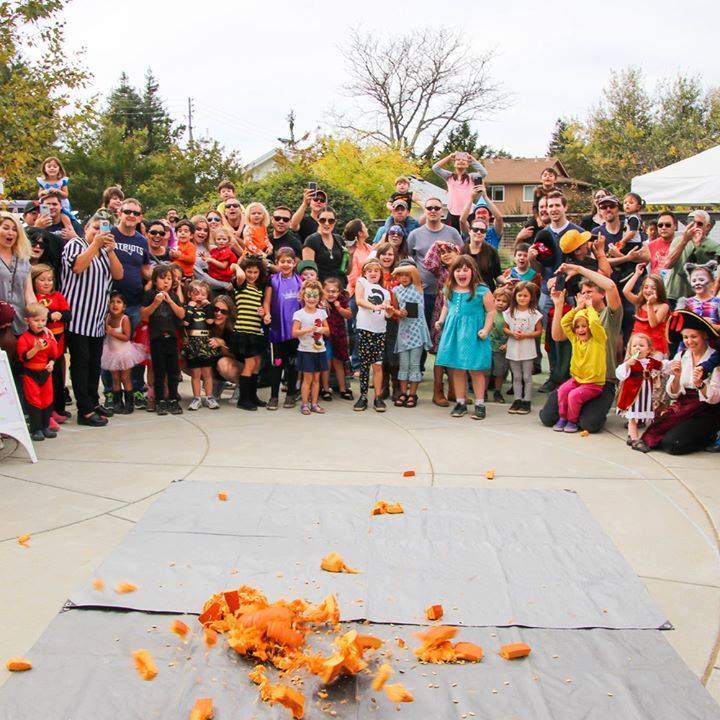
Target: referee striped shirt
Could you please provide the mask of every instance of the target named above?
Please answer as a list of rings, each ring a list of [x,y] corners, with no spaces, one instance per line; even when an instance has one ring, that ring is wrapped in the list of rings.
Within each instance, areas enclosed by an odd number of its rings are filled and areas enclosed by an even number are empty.
[[[76,237],[68,242],[63,248],[61,270],[61,291],[69,303],[72,313],[67,331],[80,335],[92,337],[103,337],[105,333],[105,319],[108,309],[108,303],[112,281],[107,251],[103,248],[95,255],[91,263],[83,273],[75,274],[72,269],[78,257],[90,247],[84,238]]]

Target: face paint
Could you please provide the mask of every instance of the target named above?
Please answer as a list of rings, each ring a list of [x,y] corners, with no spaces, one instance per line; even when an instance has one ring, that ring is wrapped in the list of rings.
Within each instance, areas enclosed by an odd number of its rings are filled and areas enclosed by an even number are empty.
[[[708,274],[705,270],[694,270],[690,276],[690,283],[693,290],[696,294],[703,293],[712,281]]]

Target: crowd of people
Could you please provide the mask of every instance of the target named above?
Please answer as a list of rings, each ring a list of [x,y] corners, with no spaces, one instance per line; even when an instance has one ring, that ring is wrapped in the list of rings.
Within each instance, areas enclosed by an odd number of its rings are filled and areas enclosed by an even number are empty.
[[[614,404],[627,421],[627,445],[642,453],[660,447],[673,454],[720,447],[720,303],[717,267],[720,243],[708,237],[713,222],[704,209],[691,212],[681,233],[674,213],[663,210],[652,223],[641,218],[643,199],[630,192],[622,200],[598,188],[590,213],[577,224],[568,219],[568,204],[552,167],[544,170],[534,194],[533,215],[514,238],[505,238],[504,218],[485,187],[486,168],[468,153],[456,152],[432,167],[447,186],[447,203],[431,196],[420,203],[403,176],[388,191],[388,217],[372,237],[363,220],[350,220],[341,232],[327,192],[310,182],[298,207],[241,202],[231,181],[220,183],[217,200],[205,214],[183,219],[175,208],[159,219],[145,218],[141,202],[114,185],[103,192],[101,208],[81,227],[71,207],[70,184],[59,157],[45,159],[38,181],[38,199],[27,203],[22,216],[0,212],[0,344],[9,354],[33,441],[54,438],[70,416],[66,356],[79,425],[102,428],[113,415],[143,410],[161,415],[218,408],[222,391],[233,386],[233,401],[242,411],[277,410],[297,407],[304,416],[325,413],[332,398],[352,403],[355,411],[418,407],[418,387],[426,372],[432,375],[432,402],[459,417],[486,418],[488,401],[514,415],[532,412],[533,376],[540,372],[543,350],[549,366],[549,378],[538,390],[547,396],[538,417],[556,432],[599,432]],[[190,379],[191,396],[184,408],[177,389],[185,373]],[[512,259],[505,264],[499,251],[502,240]],[[270,387],[268,400],[259,399],[258,387]]]

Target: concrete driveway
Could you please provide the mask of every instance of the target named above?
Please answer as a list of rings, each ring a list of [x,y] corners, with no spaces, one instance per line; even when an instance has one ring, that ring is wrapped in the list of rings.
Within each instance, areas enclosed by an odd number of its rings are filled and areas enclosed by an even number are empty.
[[[32,466],[11,439],[0,453],[0,568],[0,658],[26,654],[72,590],[92,576],[94,568],[119,542],[169,482],[179,479],[198,481],[222,478],[251,482],[307,484],[418,484],[575,490],[630,563],[676,628],[666,636],[698,678],[704,678],[712,695],[720,702],[720,675],[713,673],[720,618],[720,570],[717,526],[720,522],[720,456],[703,453],[682,457],[636,453],[625,446],[622,419],[612,416],[606,432],[589,437],[556,434],[540,425],[535,411],[530,417],[507,415],[507,406],[489,404],[487,420],[456,419],[423,399],[417,409],[391,408],[385,414],[353,412],[349,402],[335,399],[324,416],[301,417],[297,409],[250,413],[237,410],[223,401],[220,411],[206,410],[161,418],[144,412],[112,419],[109,428],[82,428],[71,422],[62,429],[61,438],[36,444],[40,462]],[[20,547],[15,538],[25,532],[33,535],[28,548]],[[402,477],[405,470],[415,470],[415,477]],[[3,662],[0,683],[7,678]],[[494,469],[492,481],[484,474]]]

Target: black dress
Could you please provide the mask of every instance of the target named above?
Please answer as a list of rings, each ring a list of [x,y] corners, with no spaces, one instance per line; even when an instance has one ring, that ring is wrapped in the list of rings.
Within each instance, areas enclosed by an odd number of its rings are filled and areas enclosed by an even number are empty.
[[[183,350],[183,354],[186,359],[188,367],[193,368],[210,367],[214,365],[221,352],[218,348],[211,347],[209,343],[210,331],[208,320],[212,319],[212,304],[210,303],[204,307],[185,305],[186,312],[184,320],[185,330],[185,340]]]

